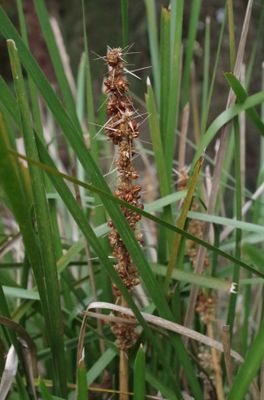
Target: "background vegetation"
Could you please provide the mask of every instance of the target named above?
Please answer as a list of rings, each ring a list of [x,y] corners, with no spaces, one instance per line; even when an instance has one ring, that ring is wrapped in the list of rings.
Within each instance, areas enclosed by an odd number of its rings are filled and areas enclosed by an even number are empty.
[[[263,105],[264,100],[262,60],[264,6],[259,2],[215,2],[214,7],[202,1],[140,2],[74,2],[74,10],[67,1],[62,8],[43,0],[26,1],[16,0],[16,8],[4,3],[0,8],[0,33],[2,37],[3,59],[0,81],[0,192],[1,197],[0,246],[1,261],[0,268],[0,367],[1,371],[0,398],[21,399],[145,399],[261,399],[264,395],[263,361],[264,349],[263,294],[263,188]],[[107,97],[101,86],[108,70],[104,58],[107,46],[123,48],[131,94],[137,112],[141,135],[137,141],[135,159],[145,210],[124,203],[113,195],[116,185],[115,152],[104,133]],[[128,292],[114,268],[114,261],[107,238],[109,217],[113,221],[140,275],[141,285],[134,293]],[[121,315],[123,324],[134,323],[138,338],[127,354],[128,370],[121,378],[118,345],[110,326]],[[144,237],[144,245],[140,247],[119,206],[128,207],[141,216],[140,228]],[[126,310],[116,308],[112,290],[113,281],[119,289],[128,306]],[[128,381],[129,393],[120,392],[122,378]]]

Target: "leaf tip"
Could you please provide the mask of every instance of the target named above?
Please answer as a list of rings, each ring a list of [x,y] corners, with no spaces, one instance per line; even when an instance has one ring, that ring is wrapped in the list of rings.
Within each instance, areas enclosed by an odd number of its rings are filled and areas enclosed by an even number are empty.
[[[14,40],[12,39],[7,39],[6,43],[7,41],[7,46],[10,47],[11,47],[15,50],[17,50],[16,44]]]

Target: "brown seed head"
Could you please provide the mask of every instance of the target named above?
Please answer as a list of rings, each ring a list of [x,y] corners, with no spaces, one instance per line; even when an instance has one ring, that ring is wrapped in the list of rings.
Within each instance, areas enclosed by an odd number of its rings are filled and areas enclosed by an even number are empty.
[[[119,65],[117,64],[123,63],[123,58],[122,60],[123,53],[121,48],[112,48],[114,49],[109,48],[109,49],[106,56],[105,55],[105,59],[108,65],[112,67],[116,67]]]

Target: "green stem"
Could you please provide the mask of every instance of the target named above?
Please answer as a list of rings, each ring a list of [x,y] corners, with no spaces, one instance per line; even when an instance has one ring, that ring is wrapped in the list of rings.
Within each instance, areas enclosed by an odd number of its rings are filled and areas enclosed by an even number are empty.
[[[234,121],[235,148],[235,166],[236,188],[235,192],[236,198],[236,219],[241,220],[242,216],[242,212],[241,197],[242,196],[241,189],[241,184],[240,161],[240,134],[238,118],[235,118]],[[237,292],[239,289],[239,280],[240,268],[238,265],[234,265],[233,270],[233,276],[232,280],[236,286],[236,291],[230,295],[229,307],[228,310],[227,323],[230,327],[230,333],[232,338],[232,336],[235,317],[235,313],[237,298]],[[241,253],[241,245],[242,233],[241,229],[236,229],[235,238],[235,257],[240,259]]]

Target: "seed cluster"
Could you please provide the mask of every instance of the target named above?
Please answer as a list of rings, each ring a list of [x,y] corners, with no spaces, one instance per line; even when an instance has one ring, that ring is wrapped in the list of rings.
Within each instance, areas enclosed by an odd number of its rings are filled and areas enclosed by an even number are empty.
[[[215,320],[216,303],[216,299],[213,295],[204,293],[205,292],[201,291],[198,296],[196,307],[196,311],[200,316],[201,319],[206,326],[209,322],[214,322]]]
[[[123,200],[136,207],[143,208],[140,199],[141,186],[134,181],[139,177],[132,162],[135,151],[133,145],[133,140],[139,136],[139,124],[136,119],[136,115],[131,98],[128,94],[128,89],[129,85],[124,70],[123,50],[120,48],[109,48],[105,60],[108,66],[108,75],[104,83],[108,95],[107,108],[107,112],[108,120],[105,126],[105,132],[108,138],[118,147],[116,165],[118,173],[118,182],[114,195]],[[135,286],[139,284],[139,277],[138,272],[112,220],[107,224],[112,228],[109,237],[109,242],[113,250],[113,255],[117,261],[114,267],[128,290],[132,290]],[[135,338],[135,333],[133,328],[129,328],[121,324],[114,324],[112,329],[119,340],[120,347],[126,349],[130,347]],[[136,239],[142,244],[142,234],[137,232],[136,224],[142,217],[135,212],[124,207],[120,207],[131,229],[135,232]],[[120,299],[120,292],[114,283],[113,290],[116,297]]]

